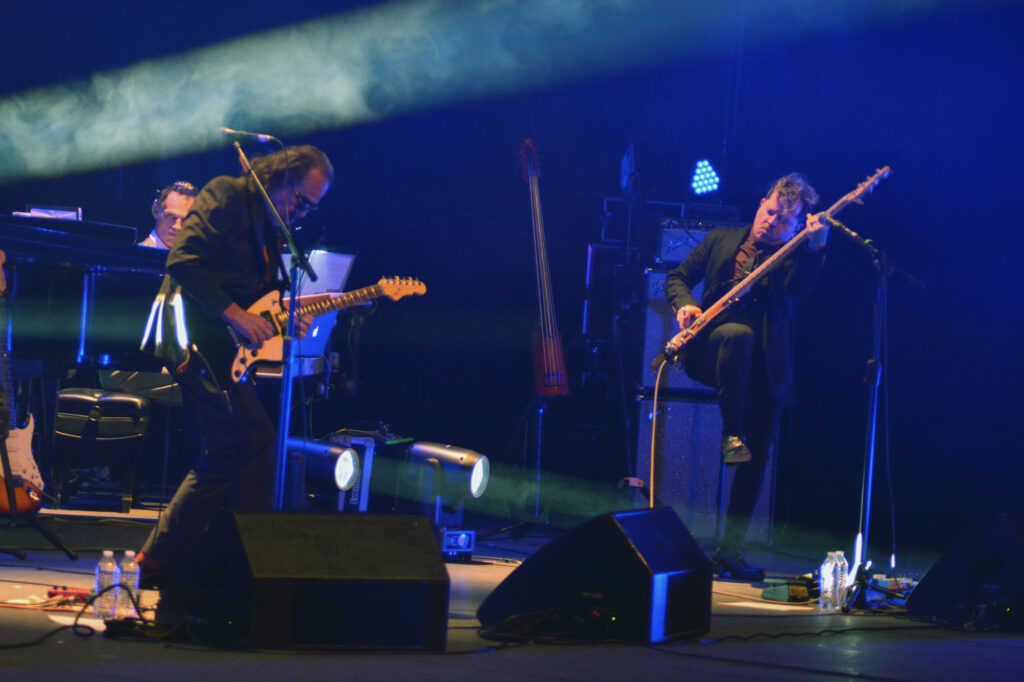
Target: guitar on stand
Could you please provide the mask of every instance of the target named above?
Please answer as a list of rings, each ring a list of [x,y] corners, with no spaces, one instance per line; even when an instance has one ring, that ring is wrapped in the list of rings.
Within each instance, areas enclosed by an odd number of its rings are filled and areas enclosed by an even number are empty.
[[[534,460],[536,475],[534,509],[534,520],[541,519],[541,494],[543,418],[547,400],[553,397],[568,395],[569,390],[564,353],[556,321],[539,190],[539,173],[535,144],[530,138],[522,140],[520,148],[522,174],[529,187],[531,217],[539,310],[539,326],[534,335],[532,348],[535,392],[536,396],[533,412],[533,424]]]
[[[8,527],[17,527],[23,519],[72,560],[77,559],[77,554],[67,546],[59,536],[38,523],[37,513],[42,504],[43,479],[33,455],[31,446],[34,427],[34,421],[31,414],[27,415],[24,426],[20,424],[10,366],[6,301],[6,279],[3,269],[7,255],[0,250],[0,513],[7,515],[9,520]],[[24,559],[24,553],[17,550],[0,548],[0,551]]]

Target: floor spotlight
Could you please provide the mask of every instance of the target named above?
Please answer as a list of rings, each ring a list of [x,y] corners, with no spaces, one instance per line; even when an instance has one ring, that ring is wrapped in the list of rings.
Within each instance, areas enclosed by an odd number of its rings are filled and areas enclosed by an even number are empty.
[[[702,159],[696,163],[692,177],[691,186],[695,194],[700,195],[710,193],[715,191],[719,188],[720,178],[707,159]]]
[[[489,478],[489,461],[487,457],[474,451],[449,445],[427,442],[415,442],[408,448],[407,453],[411,461],[417,460],[440,468],[442,473],[442,484],[445,496],[464,499],[464,493],[468,492],[473,498],[480,498],[486,489]]]
[[[349,446],[297,438],[288,438],[288,448],[291,461],[299,461],[304,465],[293,473],[294,477],[305,479],[299,495],[306,491],[320,494],[339,495],[352,489],[359,480],[360,468],[360,455],[356,448]]]
[[[433,520],[435,527],[439,529],[442,554],[447,561],[470,561],[475,549],[476,531],[463,529],[463,506],[467,493],[474,498],[479,498],[485,492],[489,478],[489,461],[487,457],[474,451],[443,444],[424,442],[414,442],[406,451],[409,463],[420,471],[419,480],[421,491],[428,508],[432,505]]]

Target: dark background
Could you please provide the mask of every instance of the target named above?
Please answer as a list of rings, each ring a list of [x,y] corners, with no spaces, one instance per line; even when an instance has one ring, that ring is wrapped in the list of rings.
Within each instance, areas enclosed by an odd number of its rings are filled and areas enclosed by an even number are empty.
[[[628,144],[635,145],[640,193],[647,200],[692,202],[688,178],[696,159],[709,157],[724,179],[715,201],[739,207],[744,221],[752,218],[758,199],[777,176],[795,170],[807,174],[828,206],[881,165],[894,170],[861,207],[849,207],[839,218],[877,243],[897,266],[927,284],[920,290],[898,274],[889,280],[887,399],[892,478],[900,543],[940,549],[999,511],[1018,513],[1024,469],[1016,428],[1023,363],[1017,342],[1021,231],[1014,214],[1022,179],[1020,10],[1011,3],[942,3],[913,20],[803,30],[774,42],[763,38],[772,28],[741,26],[721,37],[721,49],[696,58],[497,99],[393,117],[376,123],[285,140],[318,145],[332,157],[338,177],[318,216],[329,246],[359,253],[349,287],[365,286],[383,275],[417,276],[428,284],[427,296],[379,306],[363,325],[357,396],[340,396],[321,418],[328,430],[367,420],[384,420],[398,433],[470,447],[512,464],[519,456],[520,417],[533,396],[529,342],[537,316],[528,195],[518,169],[519,141],[532,136],[540,153],[542,197],[556,307],[574,382],[579,379],[586,245],[600,238],[603,199],[619,196],[619,162]],[[799,326],[798,395],[781,492],[780,520],[797,526],[853,533],[857,521],[867,402],[863,372],[871,347],[876,277],[865,254],[835,234],[819,286],[803,306]],[[0,97],[29,88],[62,82],[278,25],[371,3],[249,3],[247,13],[195,2],[2,3]],[[26,203],[82,206],[87,219],[150,228],[149,206],[155,189],[179,178],[199,183],[237,168],[228,146],[212,151],[60,178],[0,184],[0,213],[23,209]],[[587,464],[594,477],[614,480],[629,472],[622,451],[609,447],[546,455],[556,470]],[[874,539],[886,542],[889,524],[884,459],[879,460]],[[589,421],[615,421],[622,413],[600,405]],[[336,345],[350,371],[343,318]],[[799,24],[799,16],[779,9],[779,26]],[[564,426],[578,420],[580,409],[563,408]],[[39,37],[59,24],[59,39]],[[641,261],[652,256],[642,238]]]

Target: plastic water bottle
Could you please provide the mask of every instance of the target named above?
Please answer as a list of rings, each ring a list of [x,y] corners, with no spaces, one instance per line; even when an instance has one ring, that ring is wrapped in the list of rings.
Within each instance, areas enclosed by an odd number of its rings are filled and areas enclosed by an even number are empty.
[[[819,605],[822,610],[827,611],[835,610],[837,601],[836,578],[836,573],[837,561],[836,552],[830,551],[820,567],[819,574],[819,583],[820,587],[819,600]]]
[[[838,551],[834,553],[836,559],[835,574],[836,608],[842,608],[845,603],[846,595],[846,585],[849,568],[849,564],[845,556],[844,551]]]
[[[118,618],[129,618],[137,615],[131,596],[134,595],[138,600],[138,593],[140,570],[139,565],[136,560],[136,555],[134,551],[129,550],[124,553],[120,566],[120,580],[121,586],[118,590],[116,614]]]
[[[117,585],[120,581],[120,570],[114,558],[113,550],[104,550],[95,570],[95,584],[94,589],[96,596],[93,602],[93,612],[96,617],[106,620],[116,618],[117,593],[119,588],[115,587],[104,592],[106,588]]]

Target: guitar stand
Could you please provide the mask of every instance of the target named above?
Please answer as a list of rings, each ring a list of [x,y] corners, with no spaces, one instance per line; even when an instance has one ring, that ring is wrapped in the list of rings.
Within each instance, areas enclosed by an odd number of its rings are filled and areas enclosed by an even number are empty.
[[[18,513],[13,478],[5,439],[0,439],[0,462],[6,486],[6,493],[9,504],[9,522],[5,527],[12,528],[27,525],[33,528],[56,548],[60,550],[71,560],[77,560],[78,556],[57,533],[39,523],[38,514],[34,513],[26,517]],[[5,548],[0,548],[0,552],[14,556],[22,560],[26,559],[26,554],[20,550]]]
[[[490,538],[507,532],[514,539],[520,539],[538,528],[548,528],[562,533],[563,529],[555,528],[541,516],[541,498],[543,417],[546,406],[545,399],[539,396],[526,409],[520,421],[520,428],[527,423],[532,423],[533,427],[532,432],[527,434],[527,438],[532,437],[534,457],[535,479],[533,516],[528,520],[517,522],[497,530],[476,535],[478,540]]]

